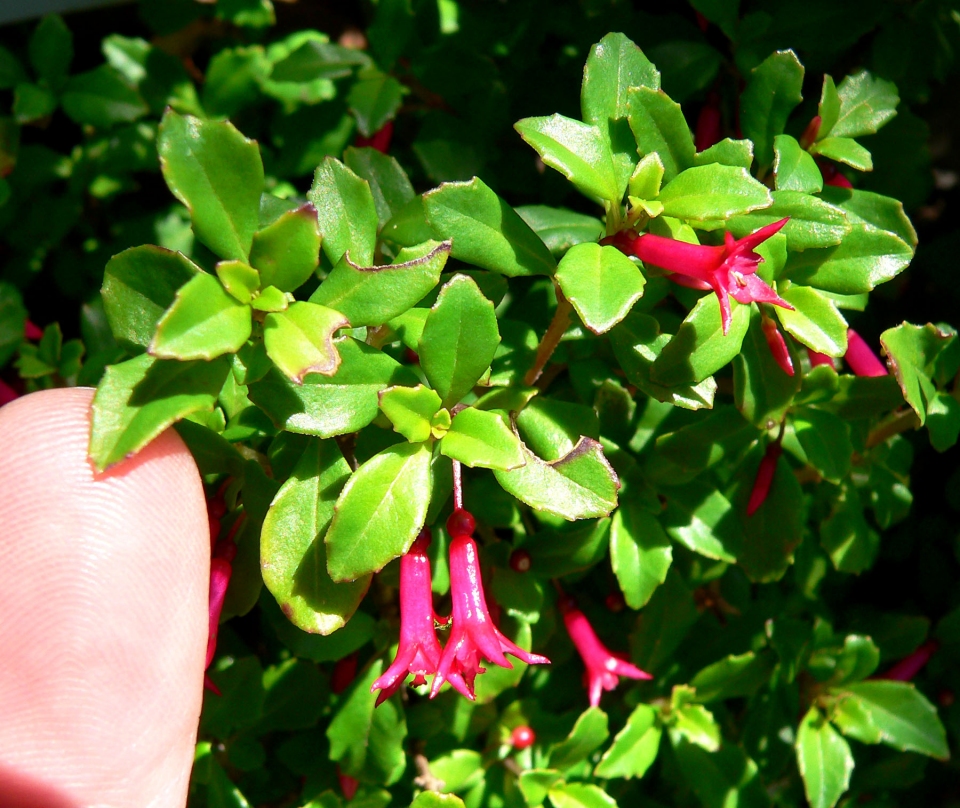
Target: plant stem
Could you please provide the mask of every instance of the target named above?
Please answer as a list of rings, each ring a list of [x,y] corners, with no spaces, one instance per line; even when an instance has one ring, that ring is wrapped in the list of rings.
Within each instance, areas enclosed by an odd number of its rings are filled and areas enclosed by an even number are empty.
[[[559,287],[555,285],[557,300],[557,307],[550,325],[539,343],[534,364],[528,371],[523,380],[525,385],[532,386],[540,376],[544,368],[554,352],[569,324],[572,308],[571,304],[567,301]]]
[[[866,443],[866,448],[870,449],[884,442],[894,436],[910,430],[919,428],[920,422],[915,412],[911,409],[904,409],[897,412],[890,418],[875,428],[869,433]]]
[[[463,508],[462,481],[462,467],[460,461],[452,460],[453,476],[453,490],[454,506],[457,511]]]

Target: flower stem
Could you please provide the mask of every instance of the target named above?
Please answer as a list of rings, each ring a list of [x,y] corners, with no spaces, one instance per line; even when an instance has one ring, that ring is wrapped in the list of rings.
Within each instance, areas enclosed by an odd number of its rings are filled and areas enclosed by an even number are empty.
[[[532,386],[539,378],[559,343],[569,324],[572,307],[563,294],[559,287],[555,285],[557,300],[557,307],[551,322],[539,343],[534,364],[528,371],[523,380],[525,385]]]
[[[866,443],[866,448],[870,449],[884,442],[894,436],[910,430],[919,428],[920,424],[916,414],[912,409],[906,408],[897,412],[887,420],[875,428],[869,433]]]
[[[456,510],[463,510],[462,479],[462,467],[460,461],[452,460],[453,476],[453,490],[454,506]]]

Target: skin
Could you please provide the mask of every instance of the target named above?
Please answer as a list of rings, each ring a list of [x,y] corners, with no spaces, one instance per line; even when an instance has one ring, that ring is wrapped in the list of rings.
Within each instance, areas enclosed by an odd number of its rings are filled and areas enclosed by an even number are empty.
[[[179,437],[170,429],[135,456],[96,478],[86,456],[92,389],[60,389],[29,395],[0,408],[0,714],[0,802],[6,808],[127,808],[180,808],[184,807],[200,711],[207,628],[210,546],[203,489],[196,466]]]

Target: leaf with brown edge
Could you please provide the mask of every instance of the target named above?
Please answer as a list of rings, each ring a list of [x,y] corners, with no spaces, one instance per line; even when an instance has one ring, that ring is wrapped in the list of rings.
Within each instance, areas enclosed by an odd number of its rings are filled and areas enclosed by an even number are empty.
[[[340,312],[309,302],[296,302],[283,311],[268,314],[264,321],[264,345],[268,355],[274,363],[288,378],[301,385],[307,373],[317,373],[327,376],[334,375],[340,365],[340,356],[333,341],[334,334],[339,329],[350,325],[349,321]]]

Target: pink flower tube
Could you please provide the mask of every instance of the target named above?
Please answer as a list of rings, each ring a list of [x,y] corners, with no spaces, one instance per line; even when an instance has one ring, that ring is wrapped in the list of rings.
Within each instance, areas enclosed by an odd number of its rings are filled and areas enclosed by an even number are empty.
[[[598,707],[603,690],[611,691],[618,685],[620,676],[641,680],[649,680],[653,678],[650,674],[611,653],[600,641],[585,615],[577,608],[574,599],[568,596],[562,596],[559,603],[566,628],[586,667],[590,705]]]
[[[747,516],[752,516],[761,506],[765,502],[771,487],[782,450],[781,442],[778,440],[769,444],[759,466],[747,507]]]
[[[788,376],[795,376],[794,365],[784,338],[779,330],[775,321],[767,316],[762,317],[762,329],[772,355],[779,366]]]
[[[905,682],[911,681],[929,661],[933,654],[939,649],[940,645],[937,640],[929,640],[909,655],[894,665],[878,678],[882,679]]]
[[[877,377],[887,375],[887,370],[885,366],[867,344],[860,335],[852,329],[848,329],[848,347],[843,359],[855,375],[863,377]]]

